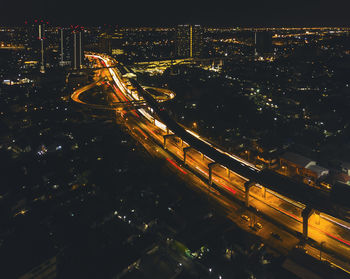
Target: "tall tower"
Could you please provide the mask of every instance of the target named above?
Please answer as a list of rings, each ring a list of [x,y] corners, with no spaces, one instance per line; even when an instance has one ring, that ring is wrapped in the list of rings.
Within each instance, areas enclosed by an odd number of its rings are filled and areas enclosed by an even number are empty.
[[[60,65],[62,65],[63,67],[64,63],[64,31],[62,27],[60,30]]]
[[[41,56],[40,71],[41,73],[45,73],[44,55],[44,48],[45,30],[45,24],[39,24],[38,27],[38,39],[40,40],[41,48]]]
[[[200,25],[189,25],[178,25],[176,32],[176,56],[181,57],[200,57],[202,50],[202,43],[203,33],[202,29]]]
[[[70,42],[72,38],[70,30],[67,28],[60,28],[59,32],[60,50],[60,58],[59,65],[63,67],[71,64],[71,55],[73,54],[71,50],[72,45],[71,42]]]
[[[82,68],[84,60],[83,40],[83,31],[80,29],[74,29],[72,33],[72,54],[71,56],[72,62],[71,64],[73,69],[76,70]]]

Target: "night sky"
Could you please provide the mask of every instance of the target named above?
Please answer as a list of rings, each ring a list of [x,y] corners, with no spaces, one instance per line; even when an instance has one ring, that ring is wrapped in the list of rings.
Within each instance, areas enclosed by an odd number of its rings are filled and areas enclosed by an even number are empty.
[[[350,0],[296,0],[292,1],[280,0],[259,1],[245,0],[241,1],[203,0],[199,2],[179,0],[147,0],[139,1],[135,0],[91,1],[74,0],[18,1],[4,0],[0,9],[0,24],[13,23],[23,23],[25,19],[30,20],[37,18],[48,20],[53,24],[65,24],[76,23],[88,25],[113,24],[124,26],[169,26],[181,23],[196,23],[213,26],[331,26],[350,26]]]

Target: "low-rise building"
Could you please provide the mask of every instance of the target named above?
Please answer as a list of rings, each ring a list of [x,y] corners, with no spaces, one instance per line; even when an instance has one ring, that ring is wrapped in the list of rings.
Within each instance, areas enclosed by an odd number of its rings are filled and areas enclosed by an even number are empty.
[[[287,152],[280,156],[280,165],[281,165],[283,169],[287,169],[288,173],[291,175],[295,174],[302,175],[307,173],[307,168],[313,165],[316,165],[316,161],[313,161],[313,160],[298,154],[291,152]]]
[[[321,166],[317,165],[316,161],[295,153],[291,152],[285,152],[280,158],[280,163],[282,171],[285,175],[294,177],[296,176],[302,179],[303,182],[311,186],[315,186],[321,182],[324,178],[328,176],[329,170]]]

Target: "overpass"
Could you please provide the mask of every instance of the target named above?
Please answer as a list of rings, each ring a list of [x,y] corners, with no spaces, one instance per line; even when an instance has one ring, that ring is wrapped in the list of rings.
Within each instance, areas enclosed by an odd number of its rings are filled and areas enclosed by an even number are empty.
[[[101,79],[100,79],[77,90],[71,95],[71,99],[76,102],[87,106],[94,109],[112,110],[121,109],[125,110],[126,109],[135,109],[146,106],[146,102],[143,100],[138,100],[128,101],[130,100],[122,101],[114,101],[110,103],[112,104],[107,105],[91,103],[81,100],[81,94],[89,90],[100,83],[100,82],[104,80],[102,77]]]
[[[313,213],[320,217],[320,212],[325,213],[337,218],[343,218],[333,209],[331,200],[321,192],[304,184],[296,182],[290,178],[280,175],[268,169],[262,170],[258,169],[252,164],[234,155],[221,150],[191,131],[186,129],[180,125],[170,117],[167,111],[163,109],[159,103],[134,79],[129,79],[137,94],[127,90],[120,80],[121,72],[117,74],[110,70],[112,76],[117,85],[120,85],[125,95],[131,100],[144,100],[152,114],[146,113],[146,110],[138,110],[148,121],[153,122],[157,127],[161,126],[163,131],[167,134],[161,134],[164,148],[167,149],[167,141],[172,138],[176,138],[180,139],[183,156],[183,162],[187,165],[187,155],[190,150],[195,150],[201,153],[203,157],[207,157],[210,161],[206,166],[209,171],[208,175],[208,183],[210,186],[213,182],[213,171],[218,165],[226,168],[228,178],[231,172],[238,176],[245,181],[244,185],[245,205],[249,208],[251,196],[249,191],[254,185],[264,189],[264,193],[274,191],[274,195],[292,204],[301,210],[301,218],[292,217],[299,222],[302,222],[302,231],[304,238],[308,238],[308,231],[309,227],[308,220]],[[339,240],[349,246],[350,242],[343,240]],[[104,58],[98,55],[93,55],[99,59],[104,60]],[[347,229],[347,225],[340,225]],[[284,210],[279,210],[282,214]],[[332,237],[336,240],[340,238]],[[339,225],[336,220],[334,223]]]
[[[200,152],[211,159],[214,163],[208,164],[209,174],[209,184],[212,184],[212,172],[214,165],[221,165],[228,169],[228,174],[232,171],[244,177],[247,181],[245,185],[246,190],[245,194],[246,206],[249,207],[249,190],[253,185],[258,184],[289,198],[297,201],[305,205],[302,212],[303,224],[303,235],[307,239],[308,225],[308,220],[313,212],[322,212],[340,218],[333,209],[331,203],[325,195],[316,189],[302,183],[299,183],[287,177],[281,175],[268,169],[261,170],[257,168],[252,164],[238,157],[227,153],[217,148],[210,143],[202,140],[196,135],[188,131],[171,118],[166,110],[161,109],[160,104],[153,99],[147,91],[138,84],[134,79],[130,81],[146,102],[154,111],[159,118],[166,126],[170,130],[168,134],[164,136],[164,147],[166,147],[167,140],[172,137],[177,137],[189,144],[189,147],[183,148],[184,158],[184,163],[186,163],[186,154],[191,148]]]

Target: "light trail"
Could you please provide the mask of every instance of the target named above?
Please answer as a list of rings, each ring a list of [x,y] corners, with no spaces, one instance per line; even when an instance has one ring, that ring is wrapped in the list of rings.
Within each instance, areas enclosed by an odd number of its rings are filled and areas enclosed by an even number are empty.
[[[187,172],[185,171],[180,167],[172,160],[170,158],[166,158],[166,160],[174,166],[180,171],[184,174],[187,174]]]
[[[145,138],[146,139],[149,137],[138,127],[136,127],[137,131],[139,131]]]
[[[114,85],[116,84],[113,84],[113,88],[114,90],[117,95],[122,97],[125,101],[125,102],[130,103],[130,100],[126,98],[124,94],[122,94],[122,92]],[[131,110],[131,111],[135,116],[139,117],[139,115],[134,111],[136,110]],[[117,93],[119,92],[120,94]]]
[[[201,169],[199,166],[194,167],[206,176],[209,176],[209,174]]]
[[[159,140],[158,136],[159,137],[154,131],[153,131],[148,127],[146,125],[145,127],[149,132],[155,136],[155,138]]]
[[[340,226],[348,230],[350,230],[350,227],[345,225],[346,224],[343,224],[334,220],[333,219],[328,217],[321,213],[320,212],[320,217],[327,220]]]
[[[167,132],[167,126],[161,122],[156,119],[155,118],[155,123],[154,124],[159,128],[165,132]]]

